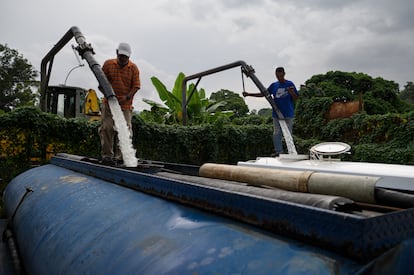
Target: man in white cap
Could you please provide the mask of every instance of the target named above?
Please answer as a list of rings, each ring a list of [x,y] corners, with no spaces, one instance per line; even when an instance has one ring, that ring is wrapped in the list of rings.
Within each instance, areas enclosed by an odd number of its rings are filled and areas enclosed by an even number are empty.
[[[132,106],[134,95],[140,88],[140,73],[138,68],[133,62],[129,60],[131,53],[131,48],[129,44],[125,43],[120,43],[116,51],[117,57],[118,58],[106,60],[102,68],[102,69],[111,84],[119,103],[132,136]],[[118,139],[114,127],[114,122],[106,98],[104,98],[101,110],[101,125],[99,129],[99,133],[101,142],[101,152],[102,162],[106,164],[111,164],[123,161],[122,160],[122,154],[118,145]]]

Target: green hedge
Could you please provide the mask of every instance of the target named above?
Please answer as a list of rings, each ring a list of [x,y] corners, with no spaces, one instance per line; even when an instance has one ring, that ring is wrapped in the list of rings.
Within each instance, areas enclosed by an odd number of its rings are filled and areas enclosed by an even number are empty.
[[[170,125],[148,124],[141,120],[138,116],[134,116],[133,123],[133,132],[134,130],[133,144],[137,150],[137,154],[140,158],[164,161],[199,165],[207,162],[211,162],[235,164],[240,160],[254,159],[259,155],[271,155],[273,147],[271,137],[272,129],[267,125],[259,125],[241,126],[214,124],[209,124],[201,126],[191,126],[185,127],[177,125]]]

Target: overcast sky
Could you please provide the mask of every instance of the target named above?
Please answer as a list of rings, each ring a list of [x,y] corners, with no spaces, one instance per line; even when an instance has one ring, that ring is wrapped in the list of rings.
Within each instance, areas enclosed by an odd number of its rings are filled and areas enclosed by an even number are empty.
[[[288,1],[268,0],[120,0],[113,1],[99,0],[0,0],[0,43],[17,50],[39,71],[41,60],[60,38],[73,26],[78,26],[96,52],[95,58],[102,65],[106,59],[115,57],[115,50],[119,42],[129,42],[132,48],[131,60],[137,64],[141,72],[142,89],[133,101],[137,111],[148,107],[141,98],[157,100],[158,96],[150,80],[151,76],[157,76],[170,90],[179,71],[189,75],[241,60],[253,66],[259,79],[266,87],[275,80],[274,71],[275,66],[285,66],[286,78],[293,81],[298,87],[315,74],[324,74],[329,71],[362,72],[374,77],[380,77],[397,82],[401,90],[407,81],[414,81],[414,0],[292,0]],[[243,89],[240,68],[228,71],[203,78],[199,85],[209,94],[222,88],[241,93]],[[63,84],[69,72],[78,62],[70,46],[77,43],[73,39],[55,58],[50,85]],[[68,77],[66,84],[97,89],[97,82],[84,60],[85,66],[74,70]],[[249,98],[245,100],[251,110],[270,107],[264,98]],[[247,91],[258,91],[249,79],[245,79]]]

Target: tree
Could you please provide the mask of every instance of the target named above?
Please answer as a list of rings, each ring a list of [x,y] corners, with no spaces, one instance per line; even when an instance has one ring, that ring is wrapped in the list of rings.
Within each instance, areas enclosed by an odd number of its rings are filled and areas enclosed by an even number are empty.
[[[245,102],[243,98],[238,94],[228,90],[222,89],[212,94],[211,93],[210,100],[214,100],[216,102],[220,102],[225,101],[226,103],[225,105],[218,108],[216,109],[219,111],[233,111],[236,117],[246,116],[249,111],[248,107]]]
[[[353,100],[358,98],[359,93],[365,93],[371,90],[373,85],[373,78],[363,73],[334,71],[330,71],[323,75],[321,74],[312,76],[309,80],[306,81],[306,85],[300,89],[301,96],[308,97],[319,96],[326,97],[330,97],[334,100]]]
[[[270,108],[263,108],[259,110],[258,113],[259,116],[268,117],[272,117],[272,112],[274,111]]]
[[[26,105],[33,106],[36,99],[36,94],[32,92],[32,88],[37,86],[35,79],[38,74],[33,67],[23,56],[19,54],[17,50],[11,49],[6,45],[0,44],[0,109],[6,112],[10,111],[19,106],[24,106]]]
[[[400,99],[406,101],[407,103],[414,104],[414,83],[410,81],[411,82],[406,82],[408,83],[404,86],[404,90],[401,91],[399,95]]]
[[[323,97],[330,98],[335,101],[342,101],[357,100],[360,93],[363,93],[364,109],[368,114],[382,114],[403,112],[404,108],[404,105],[398,96],[399,88],[398,84],[393,81],[386,80],[380,77],[374,78],[366,74],[353,72],[330,71],[323,75],[315,75],[305,82],[305,88],[301,88],[301,94],[306,95],[302,98]]]

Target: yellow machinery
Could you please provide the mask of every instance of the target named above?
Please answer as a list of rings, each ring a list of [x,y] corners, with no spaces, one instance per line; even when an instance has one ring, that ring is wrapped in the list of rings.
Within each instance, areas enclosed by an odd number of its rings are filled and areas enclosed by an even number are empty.
[[[91,89],[88,90],[78,87],[63,85],[57,86],[48,86],[46,90],[43,94],[45,103],[44,105],[43,111],[60,115],[67,118],[84,117],[91,121],[95,121],[100,119],[100,101],[95,90]]]
[[[100,120],[100,101],[97,95],[95,90],[91,89],[89,89],[86,95],[84,105],[84,112],[85,116],[88,116],[90,121],[95,121]]]

